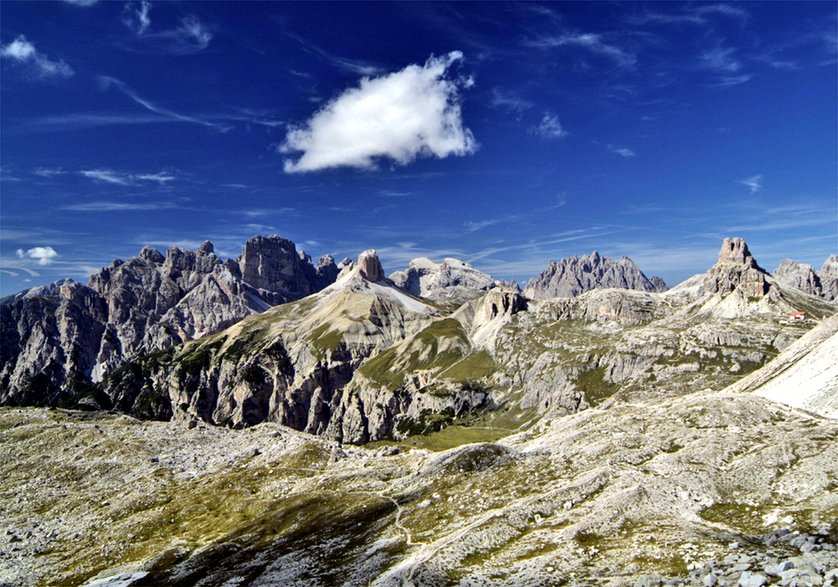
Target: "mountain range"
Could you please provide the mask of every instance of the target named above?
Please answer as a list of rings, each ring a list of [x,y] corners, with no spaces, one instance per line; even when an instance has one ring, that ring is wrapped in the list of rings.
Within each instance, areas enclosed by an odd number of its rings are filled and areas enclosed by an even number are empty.
[[[206,242],[194,252],[171,248],[165,256],[148,247],[126,262],[118,261],[92,276],[87,287],[70,281],[23,292],[0,302],[3,337],[0,402],[11,405],[45,405],[120,410],[146,418],[195,420],[236,427],[272,421],[344,442],[362,443],[440,429],[458,420],[504,408],[570,413],[620,397],[654,394],[664,378],[672,390],[693,389],[702,382],[731,381],[761,365],[805,331],[798,325],[783,325],[787,313],[804,309],[815,319],[834,312],[832,304],[801,289],[809,281],[789,281],[787,269],[776,279],[759,267],[742,239],[726,239],[712,269],[664,292],[629,259],[614,260],[597,254],[555,262],[521,291],[498,282],[465,263],[449,258],[440,263],[418,258],[405,270],[386,278],[375,250],[363,252],[355,262],[324,257],[316,266],[290,242],[279,237],[253,237],[237,260],[221,261]]]
[[[699,585],[828,584],[838,578],[838,505],[834,492],[838,458],[838,323],[835,304],[810,288],[810,273],[787,267],[773,275],[763,269],[742,239],[725,239],[709,270],[664,291],[627,259],[614,261],[596,254],[554,263],[522,291],[455,259],[415,261],[387,278],[374,249],[337,264],[328,256],[315,265],[287,239],[255,236],[237,260],[220,261],[206,242],[194,252],[171,248],[165,256],[149,248],[92,276],[88,285],[64,282],[23,292],[0,301],[3,352],[0,429],[0,585],[54,584],[99,587],[159,585],[522,585],[526,584]],[[538,298],[526,292],[563,291],[588,288],[575,296]],[[19,406],[65,406],[70,410]]]

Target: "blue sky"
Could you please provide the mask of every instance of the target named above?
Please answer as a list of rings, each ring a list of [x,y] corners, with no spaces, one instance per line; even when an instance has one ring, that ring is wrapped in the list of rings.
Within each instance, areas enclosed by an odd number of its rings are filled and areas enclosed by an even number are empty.
[[[278,233],[313,255],[353,256],[367,248],[377,248],[389,273],[419,256],[461,258],[497,277],[523,280],[539,273],[551,258],[592,252],[633,257],[647,274],[660,274],[671,285],[712,265],[723,236],[743,236],[767,270],[787,256],[817,266],[838,249],[838,89],[836,69],[836,8],[834,2],[708,3],[379,3],[17,2],[0,2],[0,294],[66,277],[79,279],[114,258],[133,256],[143,245],[192,247],[209,238],[222,256],[237,256],[249,235]]]

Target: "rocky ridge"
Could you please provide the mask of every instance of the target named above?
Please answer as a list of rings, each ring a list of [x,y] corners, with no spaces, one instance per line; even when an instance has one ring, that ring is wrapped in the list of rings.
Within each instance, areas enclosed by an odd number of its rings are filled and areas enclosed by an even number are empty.
[[[774,270],[772,274],[777,280],[784,284],[801,290],[811,295],[822,296],[822,289],[820,278],[810,265],[798,262],[788,259],[784,259]]]
[[[718,262],[706,273],[664,293],[601,288],[573,297],[530,302],[515,290],[496,287],[454,309],[404,292],[384,276],[375,251],[365,251],[355,263],[345,263],[336,282],[319,293],[248,318],[220,333],[132,361],[82,398],[85,405],[113,408],[147,418],[200,420],[236,428],[271,421],[344,442],[360,443],[425,433],[465,420],[487,417],[502,406],[522,410],[531,418],[569,414],[588,408],[683,394],[711,385],[730,384],[765,363],[835,309],[830,303],[780,284],[762,271],[741,240],[723,242]],[[811,315],[808,322],[786,324],[788,311],[804,308]]]
[[[378,257],[372,250],[363,252],[356,263],[346,264],[336,282],[317,294],[246,319],[221,333],[129,363],[104,381],[91,401],[147,417],[187,419],[195,418],[217,424],[238,427],[269,421],[346,442],[360,443],[421,431],[429,424],[424,420],[439,413],[455,417],[488,403],[487,390],[459,384],[472,374],[464,363],[450,377],[444,394],[440,387],[427,387],[433,373],[466,361],[473,349],[462,324],[453,318],[442,318],[438,309],[424,300],[404,293],[384,278]],[[499,320],[497,313],[511,311],[502,307],[480,324]],[[403,365],[397,357],[405,347],[411,350]]]
[[[393,273],[388,277],[396,286],[413,295],[439,301],[452,301],[461,303],[478,296],[496,286],[501,285],[486,274],[476,269],[467,263],[453,258],[445,258],[442,262],[437,263],[427,258],[423,257],[412,260],[407,269]]]
[[[76,402],[78,392],[101,380],[127,360],[209,334],[276,305],[307,296],[333,282],[339,270],[331,257],[323,257],[317,267],[288,240],[274,236],[249,239],[238,261],[217,258],[212,244],[206,241],[193,252],[172,246],[165,256],[151,247],[144,247],[137,257],[116,261],[91,276],[87,286],[68,280],[28,290],[0,300],[0,404],[59,405]]]
[[[572,256],[557,262],[551,261],[543,273],[526,284],[524,294],[529,298],[538,300],[562,297],[575,297],[593,289],[606,288],[618,288],[654,292],[665,291],[666,285],[660,277],[656,277],[651,280],[644,275],[633,261],[625,256],[616,261],[595,251],[589,255],[581,257]]]

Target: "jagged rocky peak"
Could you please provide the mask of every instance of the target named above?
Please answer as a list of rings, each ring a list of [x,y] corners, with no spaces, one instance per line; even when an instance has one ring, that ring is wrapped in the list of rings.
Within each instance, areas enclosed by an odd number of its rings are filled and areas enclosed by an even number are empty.
[[[142,259],[157,264],[161,264],[165,261],[165,257],[157,250],[150,246],[144,246],[140,251],[138,256]],[[112,265],[112,268],[122,264],[121,260],[115,260]],[[116,261],[120,261],[118,265]]]
[[[821,296],[822,292],[821,280],[817,274],[811,266],[807,264],[788,259],[784,259],[771,274],[781,283],[801,290],[812,295]]]
[[[208,240],[206,240],[197,247],[196,251],[198,255],[208,255],[214,253],[214,246],[212,242]]]
[[[560,297],[574,297],[593,289],[608,288],[630,289],[651,292],[662,291],[659,284],[653,283],[637,266],[630,258],[626,257],[615,260],[607,256],[601,256],[597,250],[588,255],[580,257],[573,256],[557,261],[550,261],[545,271],[539,276],[529,281],[524,290],[524,294],[531,299],[546,299]]]
[[[758,264],[751,254],[745,241],[740,238],[724,238],[717,262],[705,275],[703,287],[703,291],[715,294],[719,294],[724,297],[738,289],[748,297],[759,299],[765,296],[769,292],[771,287],[766,279],[767,274]]]
[[[454,258],[444,258],[441,262],[437,263],[426,257],[420,257],[412,260],[406,270],[394,272],[389,278],[397,287],[413,295],[440,300],[464,300],[473,298],[496,286],[496,282],[488,275],[482,272],[465,262]]]
[[[724,238],[718,259],[718,263],[734,263],[761,270],[756,261],[751,254],[746,242],[742,238],[735,237],[733,238]]]
[[[822,294],[824,298],[830,301],[838,299],[838,255],[833,254],[828,257],[822,266],[818,274],[822,287]]]
[[[293,242],[277,235],[255,236],[247,240],[242,255],[238,258],[243,281],[258,289],[279,292],[300,298],[311,293],[311,288],[305,274],[306,261],[301,258]]]
[[[384,273],[377,252],[372,248],[361,253],[358,258],[357,266],[360,274],[368,280],[372,282],[377,282],[384,279]]]
[[[0,308],[0,403],[24,403],[36,405],[73,405],[80,393],[112,372],[132,356],[155,351],[218,331],[250,315],[321,290],[333,282],[338,270],[331,258],[324,258],[317,268],[298,256],[294,243],[279,237],[254,237],[248,241],[239,262],[229,259],[223,262],[215,255],[213,244],[206,240],[193,251],[171,246],[165,257],[153,247],[144,247],[137,256],[123,261],[118,259],[89,277],[88,286],[62,281],[4,299]],[[33,389],[39,390],[35,396],[26,395]]]

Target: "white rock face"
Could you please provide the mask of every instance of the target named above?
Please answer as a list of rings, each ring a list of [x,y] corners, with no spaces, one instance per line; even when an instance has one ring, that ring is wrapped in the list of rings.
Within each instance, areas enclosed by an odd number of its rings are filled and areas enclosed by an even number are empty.
[[[838,419],[838,339],[838,317],[834,316],[796,342],[777,359],[778,363],[794,361],[790,366],[762,384],[756,392],[759,396],[832,419]],[[820,340],[825,336],[829,336],[824,340]]]
[[[437,263],[425,257],[412,260],[407,270],[396,272],[390,275],[390,280],[398,287],[413,295],[438,300],[464,301],[475,297],[495,286],[496,282],[488,275],[480,271],[469,264],[454,258],[445,258],[442,262]]]

